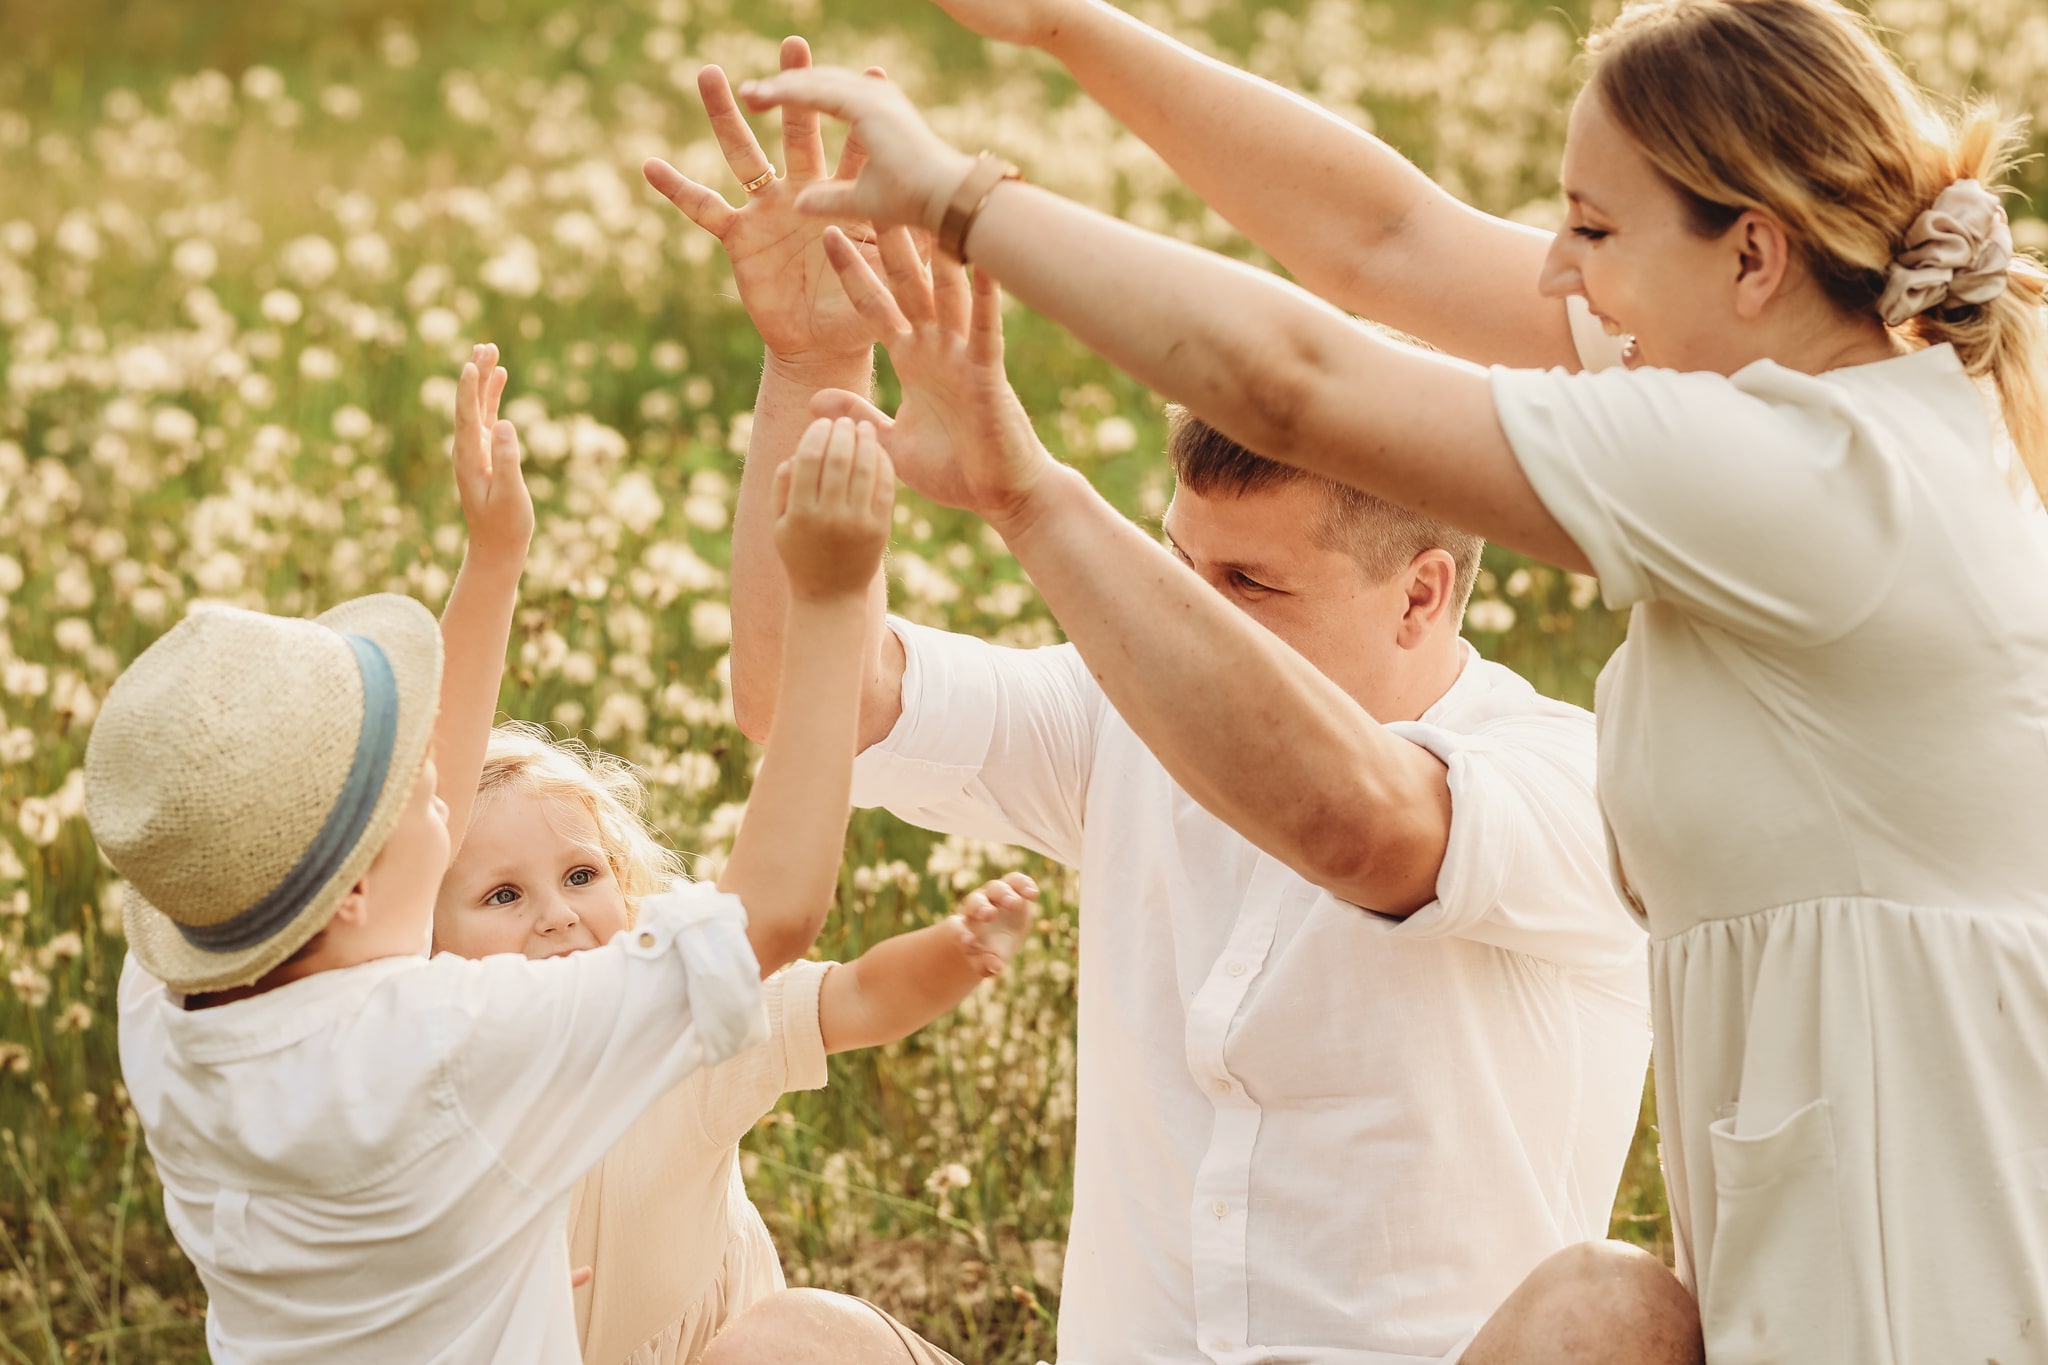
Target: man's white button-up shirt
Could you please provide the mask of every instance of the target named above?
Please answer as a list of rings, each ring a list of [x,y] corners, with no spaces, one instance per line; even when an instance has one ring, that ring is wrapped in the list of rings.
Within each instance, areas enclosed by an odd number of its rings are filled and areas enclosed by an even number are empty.
[[[1435,901],[1399,924],[1341,901],[1254,847],[1187,797],[1117,715],[1072,647],[1017,651],[892,620],[908,654],[900,723],[857,762],[854,798],[926,828],[1031,847],[1081,870],[1076,1187],[1058,1330],[1062,1365],[1407,1364],[1452,1355],[1540,1259],[1572,1242],[1603,1236],[1640,1101],[1649,1044],[1645,939],[1612,892],[1595,798],[1593,719],[1470,652],[1457,683],[1418,721],[1389,727],[1447,763],[1454,816]]]
[[[120,984],[120,1052],[124,1077],[162,1180],[169,1225],[208,1290],[207,1349],[216,1363],[558,1365],[579,1360],[566,1233],[570,1189],[650,1105],[694,1070],[721,1060],[767,1036],[762,990],[739,901],[708,886],[682,885],[644,901],[636,925],[604,948],[550,960],[401,956],[309,976],[255,997],[195,1012],[129,959]]]

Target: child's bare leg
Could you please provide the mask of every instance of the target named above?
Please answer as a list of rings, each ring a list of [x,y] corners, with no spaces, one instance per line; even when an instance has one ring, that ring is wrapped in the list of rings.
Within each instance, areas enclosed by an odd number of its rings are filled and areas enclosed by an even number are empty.
[[[1461,1365],[1704,1365],[1705,1356],[1696,1301],[1655,1256],[1622,1242],[1600,1241],[1571,1246],[1542,1262],[1493,1315],[1461,1358]]]
[[[813,1289],[792,1289],[775,1294],[752,1307],[721,1331],[699,1359],[701,1365],[957,1365],[953,1358],[921,1341],[907,1343],[878,1312],[854,1297]]]

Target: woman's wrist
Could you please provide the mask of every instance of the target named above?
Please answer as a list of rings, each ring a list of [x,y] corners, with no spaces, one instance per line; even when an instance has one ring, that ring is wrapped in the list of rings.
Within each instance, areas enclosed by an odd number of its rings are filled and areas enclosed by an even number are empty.
[[[1006,181],[1021,179],[1021,173],[1015,165],[984,150],[975,160],[948,200],[935,234],[938,253],[950,259],[965,263],[967,236],[998,187]]]
[[[922,219],[919,225],[936,237],[945,222],[947,209],[963,183],[977,168],[979,158],[960,151],[946,143],[935,139],[937,143],[936,161]]]

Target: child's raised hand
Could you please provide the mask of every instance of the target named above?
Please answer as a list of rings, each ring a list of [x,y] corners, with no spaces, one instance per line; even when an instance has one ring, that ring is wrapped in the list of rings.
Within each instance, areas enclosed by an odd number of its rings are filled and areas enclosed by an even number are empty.
[[[1034,880],[1020,872],[1012,872],[1000,880],[991,881],[965,898],[953,919],[959,925],[961,951],[988,976],[1000,976],[1031,930],[1033,907],[1040,893]]]
[[[794,599],[815,602],[864,597],[876,573],[889,537],[895,490],[894,469],[871,424],[844,419],[815,421],[806,431],[795,454],[778,469],[774,495],[779,514],[773,535]]]
[[[535,521],[531,498],[523,479],[520,444],[512,423],[499,418],[499,407],[509,374],[498,363],[498,348],[488,343],[476,346],[461,375],[456,396],[453,464],[461,507],[469,534],[471,553],[522,562],[530,543]]]

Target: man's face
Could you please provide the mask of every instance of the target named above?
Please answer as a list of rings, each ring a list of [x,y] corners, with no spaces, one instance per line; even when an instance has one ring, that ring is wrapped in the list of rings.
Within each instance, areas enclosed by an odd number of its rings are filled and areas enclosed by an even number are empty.
[[[1404,573],[1380,584],[1367,583],[1353,555],[1321,545],[1309,532],[1326,515],[1325,492],[1311,483],[1293,482],[1240,495],[1178,489],[1163,522],[1174,552],[1216,590],[1316,666],[1380,720],[1399,719],[1391,700],[1400,690],[1405,652],[1397,641],[1409,604]]]

